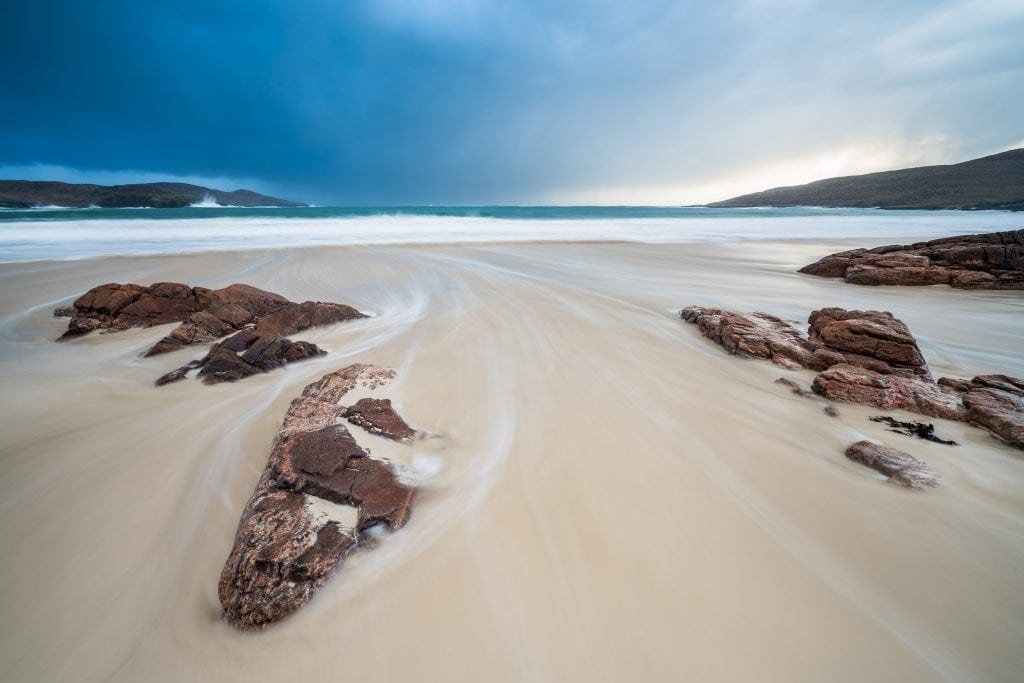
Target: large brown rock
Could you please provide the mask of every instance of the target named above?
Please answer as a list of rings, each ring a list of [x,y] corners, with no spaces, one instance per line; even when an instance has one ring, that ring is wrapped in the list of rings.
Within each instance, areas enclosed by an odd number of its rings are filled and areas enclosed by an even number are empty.
[[[394,531],[406,524],[415,489],[402,481],[390,464],[369,457],[343,425],[336,423],[348,409],[338,403],[353,389],[373,391],[385,385],[395,374],[389,369],[357,364],[330,374],[307,386],[300,397],[292,402],[277,436],[266,469],[244,509],[232,549],[220,577],[218,594],[228,622],[242,629],[261,627],[285,617],[303,605],[329,578],[345,557],[360,546],[368,529],[381,524]],[[353,517],[346,517],[345,510],[356,512]]]
[[[111,283],[93,288],[80,297],[69,307],[60,307],[53,312],[57,317],[71,317],[68,329],[60,339],[66,339],[98,329],[123,329],[177,322],[182,323],[144,353],[149,356],[176,350],[185,346],[212,342],[254,323],[260,336],[284,337],[312,327],[366,317],[353,307],[327,302],[312,302],[294,303],[279,295],[244,284],[234,284],[215,290],[176,283],[158,283],[146,288],[140,285]]]
[[[869,249],[857,249],[831,254],[803,268],[799,272],[825,277],[842,277],[846,282],[863,285],[918,285],[947,284],[953,287],[977,289],[1024,289],[1024,230],[1009,231],[944,238],[910,245],[891,245]]]
[[[892,481],[903,486],[912,488],[933,487],[938,486],[938,476],[921,461],[902,451],[868,441],[862,440],[851,445],[845,452],[846,457],[853,461],[871,468],[887,477]]]
[[[966,419],[966,412],[958,397],[944,391],[931,381],[891,374],[884,374],[862,367],[846,364],[840,364],[827,369],[816,376],[812,385],[814,391],[830,399],[870,405],[885,409],[902,409],[933,417],[962,421]]]
[[[842,355],[845,363],[862,366],[882,373],[931,378],[930,372],[915,339],[906,325],[889,312],[848,310],[837,308],[824,308],[811,313],[809,320],[809,337],[812,342],[819,342],[829,349]]]

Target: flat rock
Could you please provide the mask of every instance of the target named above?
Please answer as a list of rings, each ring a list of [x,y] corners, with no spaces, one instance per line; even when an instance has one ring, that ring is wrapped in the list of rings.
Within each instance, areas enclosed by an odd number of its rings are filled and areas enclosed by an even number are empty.
[[[832,254],[799,270],[801,272],[824,277],[840,277],[849,283],[863,285],[920,285],[947,284],[953,287],[973,289],[1024,289],[1024,229],[944,238],[910,245],[889,245],[872,249],[856,249]]]
[[[912,488],[933,487],[938,486],[938,475],[929,469],[924,463],[905,452],[868,441],[862,440],[851,445],[845,452],[846,457],[853,461],[871,468],[887,477],[892,481],[903,486]]]
[[[349,409],[338,402],[355,387],[372,391],[384,386],[395,375],[391,369],[357,364],[329,374],[311,384],[291,404],[274,443],[266,469],[244,509],[232,549],[219,580],[219,597],[228,621],[240,629],[258,628],[283,618],[302,606],[330,577],[346,556],[363,544],[367,530],[380,524],[396,531],[407,522],[415,489],[402,481],[390,464],[373,458],[358,445],[346,427],[337,422]],[[343,512],[355,511],[350,521]]]
[[[173,322],[181,324],[145,352],[149,356],[176,350],[185,346],[212,342],[250,325],[257,325],[257,334],[283,337],[311,327],[367,317],[350,306],[325,302],[294,303],[279,295],[244,284],[235,284],[216,290],[176,283],[157,283],[149,287],[133,284],[111,283],[92,288],[80,297],[69,307],[59,307],[54,312],[54,316],[71,318],[68,329],[60,339],[75,337],[97,329],[126,329],[132,327],[146,327]]]

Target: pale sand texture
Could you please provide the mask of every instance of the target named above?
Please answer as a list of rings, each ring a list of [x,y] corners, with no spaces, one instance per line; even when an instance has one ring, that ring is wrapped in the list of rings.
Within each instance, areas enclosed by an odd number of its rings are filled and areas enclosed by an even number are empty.
[[[937,419],[937,432],[964,444],[956,449],[892,434],[865,419],[876,410],[841,405],[839,419],[824,416],[821,402],[796,396],[772,380],[784,375],[809,385],[812,374],[729,357],[672,312],[688,304],[764,310],[803,322],[811,309],[826,305],[890,310],[910,325],[936,374],[1024,373],[1024,298],[1021,293],[862,287],[795,274],[795,268],[851,244],[840,241],[715,245],[559,244],[414,247],[350,247],[0,265],[0,375],[3,379],[0,431],[0,678],[6,681],[901,681],[1019,681],[1024,664],[1024,457],[977,429]],[[296,616],[263,633],[237,633],[220,620],[215,587],[243,506],[266,462],[271,441],[289,401],[311,380],[354,361],[390,365],[401,372],[388,393],[412,425],[447,437],[378,453],[403,460],[423,486],[409,525],[371,552],[359,554]],[[350,303],[376,317],[295,335],[328,348],[329,355],[231,385],[205,386],[193,380],[154,389],[153,379],[205,351],[196,348],[145,360],[138,353],[171,329],[167,326],[53,343],[65,324],[49,312],[98,283],[163,281],[215,286],[242,281],[289,297]],[[864,437],[910,451],[942,476],[938,490],[903,490],[842,457],[844,448]]]

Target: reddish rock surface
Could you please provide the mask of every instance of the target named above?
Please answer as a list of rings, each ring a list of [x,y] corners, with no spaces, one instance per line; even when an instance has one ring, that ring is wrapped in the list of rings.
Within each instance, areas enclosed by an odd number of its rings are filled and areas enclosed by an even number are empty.
[[[725,348],[730,354],[765,359],[787,368],[809,367],[812,361],[812,350],[807,340],[788,322],[766,313],[743,314],[721,309],[690,306],[679,312],[682,319],[696,325],[702,334]]]
[[[967,415],[959,398],[944,391],[934,383],[925,380],[889,374],[882,374],[866,368],[844,364],[840,364],[827,369],[816,376],[812,385],[814,391],[830,399],[870,405],[885,409],[903,409],[932,417],[963,421]]]
[[[160,377],[156,382],[157,387],[185,378],[190,370],[199,369],[198,376],[207,384],[236,381],[242,378],[270,371],[283,365],[326,353],[313,344],[305,341],[295,341],[270,335],[260,336],[249,330],[244,330],[219,343],[214,345],[203,359],[191,362]]]
[[[967,411],[967,421],[991,431],[997,438],[1014,447],[1024,449],[1024,380],[999,374],[976,376],[969,380],[942,377],[938,380],[938,384],[945,388],[948,392],[961,395],[961,399]]]
[[[283,618],[305,604],[348,554],[360,545],[368,528],[382,524],[395,531],[408,519],[415,488],[403,483],[389,464],[372,458],[358,445],[348,430],[336,421],[349,410],[338,402],[355,387],[374,391],[395,377],[390,369],[358,364],[330,374],[307,386],[300,397],[292,402],[277,436],[266,468],[243,512],[232,549],[219,580],[219,597],[228,621],[240,629],[258,628]],[[347,527],[334,512],[342,504],[358,510],[353,524]]]
[[[791,324],[765,313],[743,314],[720,309],[691,306],[681,311],[681,318],[697,325],[702,334],[734,354],[765,359],[787,367],[803,367],[820,371],[811,385],[815,392],[830,399],[870,405],[885,409],[902,409],[932,417],[969,422],[987,429],[1006,443],[1024,449],[1024,380],[997,374],[978,376],[970,380],[944,378],[934,381],[918,345],[908,327],[889,312],[869,311],[849,311],[838,308],[825,308],[812,312],[809,318],[809,334],[806,338]],[[806,391],[793,381],[779,380],[799,395]]]
[[[393,408],[390,399],[363,398],[345,411],[345,416],[350,423],[361,427],[372,433],[399,441],[409,441],[416,437],[417,432],[409,426]]]
[[[881,373],[926,378],[931,377],[924,358],[909,328],[889,312],[848,310],[837,308],[824,308],[811,313],[809,320],[809,337],[812,343],[818,342],[829,350],[841,355],[844,363],[861,366]]]
[[[362,313],[351,307],[333,303],[319,302],[292,303],[282,296],[241,283],[215,290],[176,283],[158,283],[146,288],[140,285],[111,283],[93,288],[80,297],[69,307],[60,307],[53,313],[60,317],[71,317],[68,329],[60,339],[65,339],[81,335],[97,329],[126,329],[132,327],[146,327],[173,322],[182,323],[147,351],[147,356],[173,351],[187,345],[213,342],[248,325],[265,323],[258,334],[283,337],[311,327],[365,317]]]
[[[938,476],[921,461],[902,451],[864,440],[852,444],[845,452],[846,457],[853,461],[871,468],[884,475],[894,482],[909,488],[934,487],[938,485]]]
[[[684,320],[696,324],[703,335],[721,345],[730,353],[769,360],[785,367],[802,367],[820,370],[839,364],[856,365],[886,374],[930,378],[930,373],[914,338],[905,324],[888,312],[870,311],[849,311],[839,308],[827,308],[813,311],[809,318],[810,327],[808,338],[791,324],[777,317],[764,313],[745,314],[714,308],[691,306],[681,311],[680,315]]]
[[[868,249],[856,249],[833,254],[803,268],[799,272],[826,277],[840,277],[850,283],[864,285],[918,285],[947,284],[953,287],[976,289],[1024,289],[1024,230],[1008,231],[946,238],[908,245],[892,245]]]

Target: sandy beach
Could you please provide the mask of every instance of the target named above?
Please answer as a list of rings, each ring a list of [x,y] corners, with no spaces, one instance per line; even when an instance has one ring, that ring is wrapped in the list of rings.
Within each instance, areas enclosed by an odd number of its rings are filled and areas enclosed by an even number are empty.
[[[827,306],[891,311],[909,325],[936,375],[1024,374],[1024,301],[1019,292],[857,286],[795,273],[798,267],[861,240],[814,240],[719,244],[545,243],[323,247],[0,264],[0,401],[1,657],[4,681],[626,681],[1015,681],[1024,669],[1024,457],[973,426],[935,419],[936,431],[962,445],[952,447],[893,434],[866,419],[879,410],[840,404],[838,419],[773,381],[783,375],[808,385],[813,373],[730,357],[675,315],[689,304],[767,311],[804,324],[810,310]],[[257,481],[288,402],[315,378],[356,361],[391,366],[400,372],[392,393],[406,420],[444,438],[379,453],[398,460],[420,487],[411,521],[371,552],[356,553],[304,610],[261,633],[239,633],[221,620],[216,586],[243,506]],[[66,324],[50,313],[99,283],[169,281],[214,287],[243,282],[289,297],[349,303],[374,317],[301,333],[330,353],[231,385],[206,386],[190,381],[155,389],[153,379],[204,352],[195,348],[145,360],[138,352],[167,333],[168,325],[53,343]],[[865,437],[907,450],[939,472],[943,485],[927,492],[903,490],[842,456],[844,448]]]

